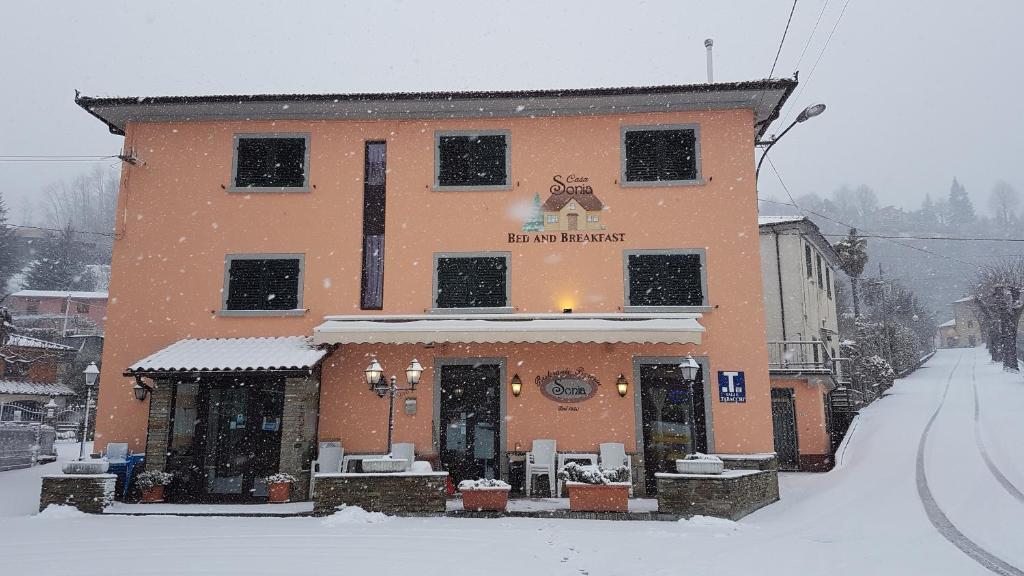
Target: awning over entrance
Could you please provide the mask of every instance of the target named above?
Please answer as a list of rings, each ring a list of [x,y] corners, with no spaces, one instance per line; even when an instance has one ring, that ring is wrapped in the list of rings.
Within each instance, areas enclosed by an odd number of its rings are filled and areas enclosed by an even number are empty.
[[[314,329],[313,342],[317,344],[361,344],[494,343],[700,343],[704,327],[698,323],[701,313],[656,314],[646,313],[620,313],[616,314],[546,314],[536,315],[502,314],[376,316],[328,316],[325,322]]]
[[[236,338],[214,339],[187,339],[181,340],[135,363],[125,371],[125,375],[141,375],[155,373],[182,372],[274,371],[288,371],[311,370],[329,351],[314,348],[307,337],[296,337]]]

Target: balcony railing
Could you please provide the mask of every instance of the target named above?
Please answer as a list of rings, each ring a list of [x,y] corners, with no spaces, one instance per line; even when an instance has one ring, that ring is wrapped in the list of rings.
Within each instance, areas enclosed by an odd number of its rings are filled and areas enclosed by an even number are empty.
[[[836,373],[838,369],[837,362],[831,358],[824,342],[818,341],[775,341],[768,343],[769,349],[769,367],[771,371],[798,372]]]

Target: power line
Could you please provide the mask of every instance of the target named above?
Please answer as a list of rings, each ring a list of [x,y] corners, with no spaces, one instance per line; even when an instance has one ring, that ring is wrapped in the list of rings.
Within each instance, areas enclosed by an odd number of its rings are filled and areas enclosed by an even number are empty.
[[[9,224],[9,226],[16,228],[31,229],[54,232],[65,232],[65,229],[50,228],[26,225]],[[115,238],[117,234],[111,233],[75,230],[72,229],[71,232],[78,234],[88,234]]]
[[[898,239],[933,240],[956,241],[1000,242],[1024,242],[1024,238],[988,238],[984,237],[980,238],[960,237],[934,236],[917,236],[895,235],[860,235],[865,238]],[[824,236],[845,237],[845,235],[837,234],[823,234]]]
[[[806,81],[802,82],[800,87],[793,99],[794,105],[789,114],[787,114],[787,118],[792,115],[792,110],[800,109],[797,105],[799,98],[806,87],[809,83],[820,61],[839,25],[851,0],[846,0],[841,11],[839,16],[836,21],[816,59],[810,71],[807,76]]]
[[[805,54],[816,32],[817,28],[828,5],[829,0],[825,0],[817,17],[816,21],[795,65],[793,69],[798,70]]]
[[[112,159],[116,159],[118,155],[20,155],[0,155],[0,162],[6,163],[21,162],[100,162]]]
[[[792,18],[795,11],[797,0],[794,0],[787,21],[772,67],[768,77],[771,78],[773,74],[786,39]]]

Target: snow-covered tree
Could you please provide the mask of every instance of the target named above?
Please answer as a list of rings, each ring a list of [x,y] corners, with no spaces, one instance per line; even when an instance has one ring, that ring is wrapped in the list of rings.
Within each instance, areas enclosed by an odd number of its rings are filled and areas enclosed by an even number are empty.
[[[987,333],[994,360],[1001,360],[1006,370],[1015,372],[1019,371],[1017,338],[1021,317],[1024,312],[1024,256],[1009,258],[983,268],[979,275],[978,289],[975,300],[982,312],[983,319],[987,324]]]
[[[75,237],[75,232],[69,225],[57,233],[48,235],[37,255],[27,275],[25,283],[27,288],[39,290],[92,290],[93,281],[83,261],[83,252]]]
[[[834,248],[840,257],[842,270],[850,277],[855,317],[860,317],[858,286],[858,280],[863,272],[868,260],[866,248],[866,240],[862,237],[858,236],[856,228],[851,228],[848,237],[835,244]]]
[[[13,229],[7,224],[7,209],[1,192],[0,195],[0,297],[4,292],[4,288],[11,277],[18,271],[17,252],[14,245],[15,241]]]
[[[949,225],[954,228],[973,223],[976,219],[975,211],[972,203],[964,187],[954,178],[949,194],[948,203],[949,216],[948,221]]]

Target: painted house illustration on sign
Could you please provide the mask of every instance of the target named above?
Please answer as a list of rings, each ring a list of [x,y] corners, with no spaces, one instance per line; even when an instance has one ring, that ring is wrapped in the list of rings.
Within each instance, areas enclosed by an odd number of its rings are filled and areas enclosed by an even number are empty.
[[[657,492],[656,473],[675,471],[675,460],[692,453],[748,454],[773,452],[771,393],[758,244],[754,149],[797,84],[793,79],[733,83],[540,91],[108,98],[77,97],[78,104],[124,138],[124,152],[141,160],[123,167],[98,406],[96,450],[116,441],[146,452],[146,467],[177,474],[167,498],[242,501],[266,498],[265,476],[280,471],[298,476],[291,498],[306,498],[311,464],[319,442],[340,442],[347,456],[387,453],[389,402],[368,385],[368,366],[379,366],[382,381],[403,380],[414,358],[424,367],[417,388],[397,398],[392,441],[414,445],[415,456],[459,480],[495,475],[522,487],[523,462],[535,441],[554,440],[558,452],[597,454],[602,443],[622,444],[630,460],[637,495]],[[721,371],[744,373],[745,402],[721,402],[715,376]],[[532,384],[561,371],[573,372],[542,389]],[[629,207],[604,230],[607,207]],[[533,215],[511,209],[533,199]],[[132,392],[136,383],[150,391],[142,402]],[[159,227],[140,215],[160,215]]]

